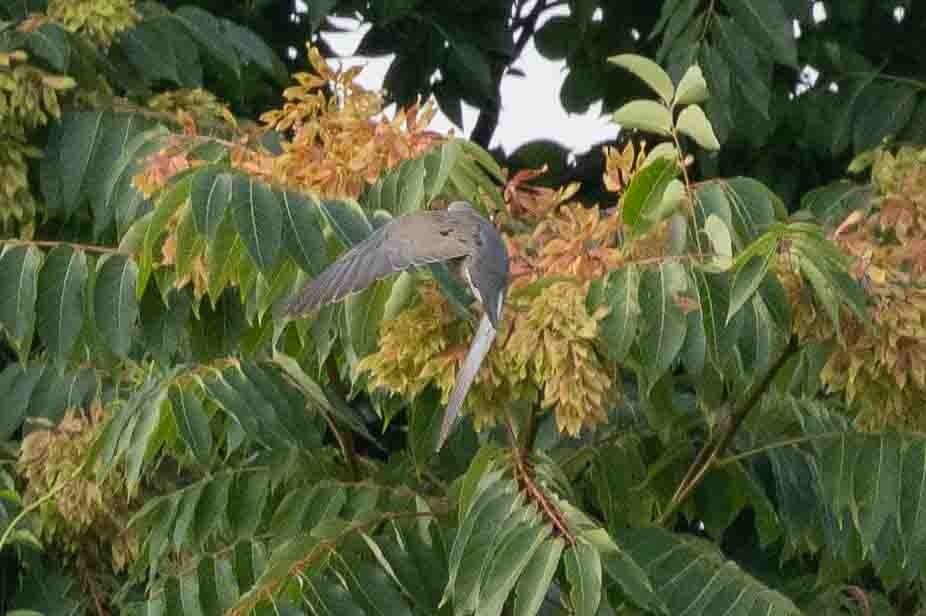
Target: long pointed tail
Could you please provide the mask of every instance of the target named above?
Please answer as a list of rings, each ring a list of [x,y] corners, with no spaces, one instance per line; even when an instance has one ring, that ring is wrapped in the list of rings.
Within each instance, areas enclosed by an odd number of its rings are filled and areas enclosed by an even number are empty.
[[[453,426],[458,416],[467,393],[497,333],[487,315],[483,314],[477,331],[463,365],[457,375],[455,385],[452,391],[442,425],[437,447],[438,452],[441,449]]]

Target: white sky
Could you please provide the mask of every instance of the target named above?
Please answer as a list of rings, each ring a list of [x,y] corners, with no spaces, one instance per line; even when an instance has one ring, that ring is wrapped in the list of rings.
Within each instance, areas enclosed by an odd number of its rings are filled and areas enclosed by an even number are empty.
[[[615,136],[619,129],[607,116],[601,117],[601,103],[593,105],[586,114],[567,114],[560,105],[559,92],[566,74],[564,61],[551,62],[538,53],[531,39],[515,66],[524,71],[526,77],[508,75],[503,79],[501,88],[502,106],[500,118],[491,146],[501,145],[509,154],[525,142],[543,138],[556,140],[577,154],[587,151],[590,145]],[[368,89],[379,89],[393,56],[372,58],[353,55],[368,27],[353,20],[335,19],[336,24],[350,32],[324,35],[326,40],[343,59],[343,66],[365,65],[365,69],[357,80]],[[464,126],[462,131],[451,123],[439,110],[430,126],[434,129],[445,133],[453,127],[458,135],[467,136],[476,122],[479,111],[463,103]],[[549,11],[544,15],[544,19],[569,12],[566,6],[561,12]]]

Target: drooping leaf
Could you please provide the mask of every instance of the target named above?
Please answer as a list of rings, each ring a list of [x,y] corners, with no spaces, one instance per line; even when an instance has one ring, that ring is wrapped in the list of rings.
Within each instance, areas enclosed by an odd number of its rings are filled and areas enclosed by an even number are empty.
[[[738,24],[756,41],[758,47],[768,51],[779,63],[791,67],[797,67],[797,47],[791,20],[777,0],[768,1],[760,0],[724,0],[724,4]]]
[[[577,616],[594,616],[598,610],[602,594],[602,567],[600,553],[591,545],[581,540],[566,550],[564,555],[566,576],[570,584],[570,594]]]
[[[604,351],[609,360],[617,362],[623,360],[637,336],[637,330],[641,313],[638,295],[640,280],[640,273],[632,264],[613,271],[605,279],[594,282],[589,294],[592,311],[599,306],[607,306],[611,312],[600,322],[600,329]]]
[[[59,361],[66,359],[72,350],[82,327],[83,316],[82,303],[82,295],[88,275],[86,255],[82,251],[76,250],[68,246],[59,246],[49,252],[39,276],[38,287],[37,318],[37,330],[47,349]]]
[[[121,255],[109,255],[98,262],[93,302],[95,323],[108,347],[117,357],[127,358],[132,345],[133,335],[139,313],[139,305],[136,290],[138,270],[133,260]]]
[[[677,357],[683,345],[687,327],[685,315],[676,302],[677,296],[687,290],[688,282],[683,266],[677,263],[662,263],[656,269],[644,271],[641,277],[639,296],[641,315],[641,330],[640,334],[642,358],[652,383],[668,370]]]
[[[734,562],[726,560],[710,543],[692,538],[686,538],[657,528],[631,530],[624,545],[630,554],[646,571],[653,583],[654,592],[666,603],[670,614],[686,613],[706,616],[725,613],[749,614],[756,613],[778,616],[796,616],[802,613],[788,597],[767,587],[743,571]]]
[[[263,272],[271,272],[277,263],[282,243],[283,216],[277,196],[272,189],[262,182],[239,175],[233,175],[231,208],[238,232],[247,251],[256,266]]]
[[[0,296],[0,326],[5,331],[7,338],[23,361],[27,359],[31,349],[36,320],[36,302],[38,290],[39,270],[42,260],[42,255],[35,246],[25,245],[3,246],[0,255],[0,288],[3,292]]]
[[[197,231],[210,239],[214,238],[217,230],[225,215],[225,211],[232,199],[233,175],[223,171],[221,166],[208,166],[198,171],[193,177],[190,197]]]
[[[300,193],[285,191],[280,196],[283,218],[283,244],[287,252],[303,270],[311,275],[318,275],[328,263],[327,250],[321,226],[322,222],[318,202]]]

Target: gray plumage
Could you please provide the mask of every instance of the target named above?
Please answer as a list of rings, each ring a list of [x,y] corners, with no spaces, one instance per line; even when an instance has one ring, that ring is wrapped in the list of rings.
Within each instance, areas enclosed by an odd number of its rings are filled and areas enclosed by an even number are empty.
[[[476,335],[457,377],[442,427],[438,450],[442,445],[462,407],[462,403],[495,336],[501,316],[509,282],[509,260],[505,244],[493,224],[480,215],[467,203],[460,201],[451,204],[446,211],[422,211],[396,218],[376,230],[367,238],[349,250],[309,283],[283,307],[283,314],[299,315],[311,312],[327,304],[339,301],[350,294],[359,292],[386,276],[437,262],[448,262],[456,267],[485,311]]]

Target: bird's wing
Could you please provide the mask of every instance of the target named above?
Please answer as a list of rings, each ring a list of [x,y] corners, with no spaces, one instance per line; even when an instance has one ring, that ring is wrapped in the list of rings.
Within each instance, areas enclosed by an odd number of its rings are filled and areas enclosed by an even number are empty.
[[[463,365],[457,374],[455,384],[450,397],[443,421],[437,447],[437,451],[441,449],[452,428],[459,413],[467,393],[478,372],[484,358],[489,350],[496,335],[496,330],[485,313],[481,318],[479,326]]]
[[[376,230],[368,237],[345,253],[309,283],[283,306],[282,313],[291,315],[311,312],[329,303],[336,302],[353,293],[360,292],[384,277],[418,266],[465,256],[471,248],[459,239],[453,228],[454,222],[441,212],[421,212],[395,219]]]

